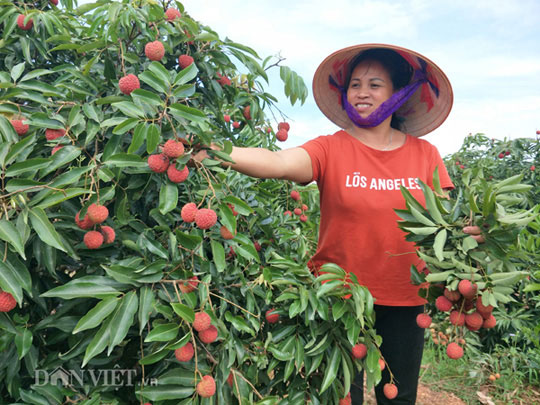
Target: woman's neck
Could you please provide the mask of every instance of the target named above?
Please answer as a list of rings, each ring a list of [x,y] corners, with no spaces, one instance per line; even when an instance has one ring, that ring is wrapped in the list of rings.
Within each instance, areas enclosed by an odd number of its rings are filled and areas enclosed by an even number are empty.
[[[395,149],[403,145],[406,137],[403,133],[387,125],[381,125],[371,128],[360,128],[353,125],[350,128],[346,129],[349,134],[367,146],[374,149],[383,151]]]

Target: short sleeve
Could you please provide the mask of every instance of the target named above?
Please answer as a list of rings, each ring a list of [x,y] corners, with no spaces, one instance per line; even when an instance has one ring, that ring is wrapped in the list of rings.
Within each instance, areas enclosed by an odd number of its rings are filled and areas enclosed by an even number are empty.
[[[327,163],[328,151],[328,136],[320,136],[316,138],[307,142],[300,146],[302,148],[307,151],[311,159],[312,167],[312,180],[317,182],[317,183],[321,182],[325,167]]]

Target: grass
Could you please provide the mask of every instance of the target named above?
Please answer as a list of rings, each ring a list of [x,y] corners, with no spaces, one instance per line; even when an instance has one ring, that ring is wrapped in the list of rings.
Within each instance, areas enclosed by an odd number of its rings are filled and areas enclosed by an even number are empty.
[[[529,385],[526,374],[517,370],[511,370],[499,367],[500,363],[496,361],[489,355],[484,355],[471,347],[467,347],[463,358],[456,360],[449,359],[446,355],[445,346],[437,345],[428,340],[425,347],[420,381],[434,391],[446,391],[454,394],[467,404],[475,405],[480,404],[478,392],[488,397],[497,405],[509,404],[522,405],[540,404],[540,387]],[[494,381],[489,380],[489,375],[497,372],[501,374],[500,378]]]

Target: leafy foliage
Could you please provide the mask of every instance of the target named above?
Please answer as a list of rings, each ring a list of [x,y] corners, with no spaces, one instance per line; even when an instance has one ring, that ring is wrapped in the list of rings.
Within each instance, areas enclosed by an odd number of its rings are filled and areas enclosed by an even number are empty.
[[[306,222],[282,215],[285,209],[292,208],[287,183],[270,180],[253,180],[221,167],[233,144],[278,149],[266,112],[277,110],[276,99],[265,91],[266,67],[279,66],[287,95],[292,103],[306,99],[307,90],[301,78],[286,66],[272,65],[249,47],[220,37],[210,28],[192,20],[180,2],[143,0],[115,2],[101,0],[79,6],[73,0],[61,0],[58,7],[46,0],[0,2],[1,45],[0,80],[1,247],[0,288],[14,296],[19,306],[9,313],[0,313],[0,397],[13,402],[38,403],[133,403],[150,400],[159,403],[207,404],[256,403],[266,404],[333,403],[346,395],[355,372],[364,367],[371,387],[380,379],[378,339],[373,330],[372,296],[335,266],[330,266],[317,278],[306,266],[316,243],[316,215]],[[146,157],[160,153],[165,140],[181,141],[186,151],[170,165],[190,171],[187,180],[174,184],[165,173],[153,173]],[[205,230],[181,219],[181,207],[190,202],[217,212],[219,223]],[[215,343],[204,343],[191,327],[197,312],[207,312],[219,334]],[[81,222],[92,203],[108,207],[107,221],[83,230],[75,221],[76,214]],[[93,250],[83,241],[90,228],[99,234],[106,225],[114,229],[115,240]],[[204,399],[194,392],[203,375],[213,375],[218,391],[213,399]],[[145,45],[156,40],[162,43],[166,54],[159,62],[145,57]],[[196,348],[193,361],[178,363],[173,353],[189,342]],[[370,348],[366,360],[353,362],[349,349],[361,340]],[[317,196],[314,187],[304,187],[301,201],[317,212]],[[223,144],[223,152],[209,151],[210,159],[193,158],[212,141]],[[19,13],[33,20],[33,29],[23,30],[16,25]],[[275,308],[281,319],[277,324],[265,321],[265,311]],[[177,62],[180,55],[192,56],[194,63],[181,68]],[[174,6],[182,16],[169,21],[164,12]],[[28,131],[18,134],[11,121],[20,119]],[[118,84],[121,78],[131,76],[130,93]],[[219,226],[225,226],[234,237],[224,239]]]

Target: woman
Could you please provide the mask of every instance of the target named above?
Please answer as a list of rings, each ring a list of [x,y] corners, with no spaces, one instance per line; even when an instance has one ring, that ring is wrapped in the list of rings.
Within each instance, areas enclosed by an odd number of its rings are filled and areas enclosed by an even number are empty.
[[[405,241],[404,234],[397,226],[398,218],[393,209],[406,207],[399,186],[405,186],[419,201],[424,199],[416,179],[420,179],[431,186],[433,173],[438,166],[442,188],[451,189],[453,185],[437,149],[426,141],[417,138],[437,128],[449,114],[453,99],[451,86],[445,75],[435,64],[416,52],[390,45],[364,44],[339,50],[325,59],[316,71],[313,82],[314,97],[321,111],[333,122],[344,129],[328,136],[321,136],[298,147],[274,152],[259,148],[233,148],[231,156],[235,162],[231,168],[253,177],[285,179],[304,184],[316,180],[320,193],[321,216],[318,248],[310,264],[316,271],[323,263],[332,262],[357,275],[361,284],[367,286],[376,300],[376,330],[383,338],[382,353],[394,376],[394,382],[398,388],[398,396],[392,401],[384,397],[382,388],[390,378],[387,368],[383,373],[383,379],[376,389],[378,404],[414,404],[424,341],[423,330],[416,325],[416,316],[423,311],[424,300],[418,296],[418,288],[410,283],[410,265],[421,266],[413,244]],[[351,390],[352,404],[363,404],[363,375],[358,375]],[[479,234],[479,228],[465,229],[466,233]]]

